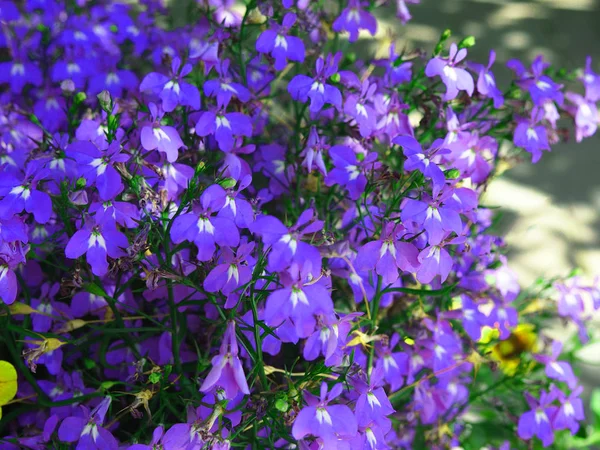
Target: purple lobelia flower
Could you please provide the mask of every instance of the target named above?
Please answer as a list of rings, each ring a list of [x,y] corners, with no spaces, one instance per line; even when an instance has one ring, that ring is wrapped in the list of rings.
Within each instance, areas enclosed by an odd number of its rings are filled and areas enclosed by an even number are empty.
[[[116,66],[117,61],[111,58],[106,62],[103,60],[95,70],[89,80],[88,90],[91,95],[96,95],[105,90],[109,92],[114,98],[121,98],[124,90],[133,92],[138,84],[138,77],[130,70],[117,69]]]
[[[101,199],[105,201],[114,199],[124,188],[121,177],[115,168],[114,164],[128,161],[130,157],[121,151],[122,149],[121,145],[117,140],[109,144],[104,141],[100,141],[100,147],[91,142],[85,141],[74,141],[67,148],[67,155],[75,159],[78,165],[79,174],[87,180],[88,184],[95,184],[98,190]]]
[[[10,305],[16,300],[18,285],[17,277],[14,271],[14,267],[11,267],[3,257],[0,246],[0,300],[5,304]]]
[[[306,146],[300,155],[304,157],[302,164],[310,174],[313,170],[313,162],[316,167],[323,175],[327,176],[327,170],[323,158],[323,153],[327,151],[330,147],[327,145],[325,137],[320,137],[316,127],[312,126],[306,144]]]
[[[220,185],[212,185],[203,192],[200,198],[200,207],[194,209],[190,212],[177,216],[173,222],[171,230],[171,237],[174,243],[178,244],[186,240],[195,243],[198,250],[197,257],[199,261],[207,261],[212,258],[216,249],[215,245],[234,247],[239,244],[239,232],[233,221],[227,218],[215,216],[213,214],[223,208],[226,202],[226,193]]]
[[[163,442],[164,430],[163,426],[159,426],[154,429],[151,440],[149,444],[134,444],[128,447],[127,446],[127,450],[155,450],[159,449],[164,448]]]
[[[443,171],[439,167],[437,163],[432,160],[436,155],[443,155],[451,151],[439,147],[443,144],[441,140],[434,141],[429,150],[423,150],[420,143],[413,136],[397,136],[392,142],[403,147],[404,154],[407,158],[404,167],[407,171],[419,170],[427,178],[432,180],[433,186],[433,192],[434,198],[444,186],[446,181]]]
[[[111,397],[106,397],[99,405],[90,412],[85,406],[81,406],[81,414],[74,416],[70,416],[63,420],[58,430],[58,436],[61,441],[71,443],[77,442],[77,449],[82,450],[116,450],[119,444],[109,431],[102,427],[107,412],[111,402]]]
[[[532,100],[536,106],[541,107],[545,101],[553,101],[560,105],[563,103],[562,85],[556,83],[548,76],[543,73],[550,65],[543,61],[543,56],[539,55],[531,65],[531,70],[527,71],[521,62],[513,59],[507,62],[507,66],[514,72],[517,77],[516,84],[523,89],[529,91]]]
[[[396,0],[397,10],[396,16],[400,19],[403,24],[406,24],[412,17],[408,9],[407,4],[416,4],[420,3],[420,0]]]
[[[36,116],[45,128],[50,132],[55,132],[59,130],[67,123],[66,104],[65,100],[59,95],[60,91],[55,91],[48,89],[45,95],[36,102],[33,109]]]
[[[241,192],[251,185],[252,178],[251,175],[245,175],[240,181],[237,188],[233,187],[231,189],[227,189],[226,198],[226,202],[224,206],[219,212],[219,216],[227,218],[235,222],[236,225],[240,228],[248,228],[254,220],[254,212],[251,204],[246,200]]]
[[[408,354],[404,352],[393,352],[394,349],[398,344],[400,340],[400,336],[396,333],[394,333],[390,340],[388,345],[379,345],[376,347],[377,355],[378,356],[375,368],[381,372],[384,379],[390,386],[391,391],[397,391],[404,383],[404,378],[408,373]]]
[[[218,145],[219,149],[225,152],[231,151],[234,145],[236,136],[245,136],[250,137],[252,134],[252,124],[249,118],[245,114],[238,112],[225,112],[223,108],[216,109],[202,112],[195,128],[196,134],[202,137],[213,135]]]
[[[101,225],[96,223],[93,219],[87,219],[82,229],[78,230],[70,239],[65,248],[65,257],[72,259],[76,259],[86,253],[86,261],[90,264],[93,273],[98,276],[104,276],[108,271],[108,262],[107,257],[116,258],[125,256],[125,250],[130,246],[126,236],[117,230],[113,223],[107,222]]]
[[[377,94],[375,97],[375,108],[380,118],[377,124],[377,129],[378,133],[385,133],[389,141],[399,135],[407,135],[412,136],[414,133],[410,124],[408,117],[404,112],[409,106],[402,103],[397,93],[394,92],[389,95]]]
[[[584,389],[581,386],[575,387],[571,393],[567,396],[561,391],[553,386],[552,386],[557,393],[560,406],[553,419],[553,428],[557,430],[565,429],[569,429],[572,435],[576,434],[580,427],[580,422],[585,421],[585,416],[583,402],[580,396]]]
[[[38,66],[29,60],[26,56],[21,54],[23,52],[16,52],[19,56],[12,61],[4,62],[0,62],[0,85],[5,84],[9,84],[12,92],[19,95],[22,91],[25,85],[30,84],[36,86],[40,86],[42,83],[42,72]]]
[[[415,200],[408,198],[403,202],[401,216],[403,223],[411,221],[418,225],[423,227],[427,233],[428,241],[431,245],[436,245],[440,243],[447,233],[453,232],[459,235],[462,233],[463,227],[459,212],[451,205],[445,205],[444,200],[450,197],[454,192],[450,189],[446,189],[435,201],[425,195],[421,198],[426,201]]]
[[[357,255],[355,263],[355,267],[359,270],[363,269],[370,270],[374,269],[377,274],[383,277],[383,282],[387,284],[395,282],[399,276],[399,270],[410,272],[416,271],[419,265],[417,258],[418,254],[417,248],[412,243],[400,241],[401,235],[404,230],[402,226],[397,226],[392,223],[387,223],[382,228],[381,238],[367,243],[360,248]]]
[[[86,81],[89,76],[90,67],[93,65],[88,60],[76,57],[73,51],[67,50],[65,56],[54,64],[51,71],[51,77],[52,81],[59,83],[65,80],[71,80],[77,89],[84,89]]]
[[[332,320],[332,315],[319,317],[317,325],[317,330],[306,340],[303,353],[304,358],[308,361],[314,361],[321,353],[325,359],[324,364],[329,367],[334,366],[338,366],[342,363],[343,355],[342,347],[346,344],[347,337],[352,327],[352,321],[363,313],[350,313],[338,319]]]
[[[447,243],[443,242],[437,245],[431,245],[422,250],[419,254],[418,258],[420,265],[417,274],[417,278],[421,283],[428,284],[438,275],[440,276],[440,281],[443,283],[447,278],[452,269],[453,263],[452,257],[444,247]]]
[[[334,311],[332,299],[325,278],[310,281],[301,278],[297,270],[292,270],[291,273],[285,272],[280,273],[280,280],[283,285],[283,289],[278,289],[272,292],[267,299],[265,310],[265,322],[270,326],[276,327],[288,320],[294,325],[296,336],[303,338],[309,337],[314,331],[316,324],[315,316],[320,316],[331,318],[332,323],[335,319],[333,315]],[[321,319],[325,321],[330,319]]]
[[[538,403],[527,391],[524,395],[531,409],[520,416],[518,424],[518,436],[522,439],[528,440],[535,436],[539,438],[545,447],[551,445],[554,441],[554,430],[551,421],[557,411],[557,406],[551,406],[558,394],[552,388],[549,393],[544,391],[540,392],[540,399]]]
[[[299,412],[294,422],[292,429],[292,434],[295,439],[300,440],[308,436],[314,436],[320,439],[324,448],[333,449],[344,448],[338,446],[339,439],[349,439],[353,438],[357,435],[358,429],[356,418],[349,407],[345,405],[328,405],[342,393],[343,387],[341,383],[336,384],[328,394],[327,384],[324,381],[321,386],[320,394],[319,398],[305,391],[304,397],[308,405]]]
[[[388,417],[395,412],[382,386],[384,373],[382,369],[376,367],[370,375],[368,383],[359,377],[352,379],[351,382],[359,395],[356,401],[355,412],[358,424],[364,426],[374,422],[383,426],[389,424],[390,420]]]
[[[357,154],[348,146],[338,145],[330,148],[329,155],[333,161],[335,167],[330,171],[325,179],[325,184],[329,186],[339,185],[347,189],[351,200],[357,200],[363,193],[367,184],[367,178],[365,174],[369,169],[376,167],[377,153],[375,152],[370,153],[363,159],[359,161]]]
[[[142,128],[140,140],[143,148],[147,150],[152,150],[156,149],[160,152],[166,154],[167,159],[170,163],[174,163],[178,157],[178,150],[184,145],[176,129],[170,126],[161,125],[161,120],[163,115],[155,104],[151,102],[149,108],[152,119],[152,124]]]
[[[260,147],[257,155],[257,159],[256,163],[253,167],[254,171],[259,171],[269,178],[269,190],[272,195],[278,196],[289,191],[289,187],[290,181],[294,179],[295,173],[295,167],[291,164],[286,164],[286,148],[278,144],[269,144]]]
[[[305,49],[303,41],[298,37],[288,35],[289,30],[294,24],[297,18],[296,14],[289,12],[284,16],[281,26],[276,23],[271,23],[271,27],[261,33],[256,42],[256,50],[260,53],[270,54],[275,59],[274,68],[279,71],[284,69],[288,60],[299,62],[303,62],[305,55]]]
[[[498,89],[494,75],[490,70],[496,59],[496,54],[494,50],[490,50],[489,59],[487,66],[476,64],[471,64],[478,72],[477,91],[485,97],[493,99],[494,108],[500,108],[504,103],[504,98],[502,92]]]
[[[0,219],[6,220],[11,218],[16,214],[26,211],[33,214],[36,222],[43,224],[48,222],[52,214],[52,201],[49,195],[45,192],[38,188],[39,183],[48,175],[48,171],[44,170],[36,170],[36,164],[28,163],[24,176],[18,178],[11,174],[4,174],[0,179],[0,209]]]
[[[467,295],[461,295],[461,316],[463,327],[470,338],[474,341],[478,341],[481,337],[481,328],[485,325],[491,325],[490,321],[486,320],[486,316],[479,310],[477,303],[473,302]]]
[[[367,104],[367,99],[372,99],[377,88],[377,84],[369,84],[368,80],[365,80],[362,84],[360,94],[349,94],[344,105],[344,112],[355,120],[359,127],[360,134],[364,138],[369,137],[376,127],[377,123],[376,112],[371,106]]]
[[[558,357],[560,356],[563,346],[560,341],[553,341],[551,348],[551,355],[534,355],[535,359],[546,366],[545,372],[548,377],[553,379],[567,383],[570,389],[574,389],[577,385],[578,381],[574,374],[570,364],[566,361],[558,361]]]
[[[220,264],[216,265],[206,277],[203,284],[204,288],[207,292],[214,292],[221,291],[226,297],[239,287],[244,285],[250,281],[252,274],[254,259],[251,255],[254,248],[254,243],[243,242],[239,247],[235,255],[231,249],[227,248],[223,248],[221,253]]]
[[[115,201],[108,201],[100,203],[96,202],[91,204],[89,210],[98,224],[102,225],[107,222],[114,226],[119,225],[129,228],[136,228],[141,220],[139,209],[133,204],[127,202]]]
[[[139,87],[140,91],[148,91],[158,96],[162,101],[162,107],[164,111],[169,112],[173,111],[178,105],[187,106],[195,110],[200,109],[200,94],[197,88],[191,84],[182,79],[192,71],[192,65],[188,63],[183,66],[180,71],[181,61],[178,57],[172,59],[171,68],[171,74],[168,76],[155,72],[149,73],[142,81]]]
[[[576,127],[575,134],[577,143],[580,142],[585,138],[592,136],[596,133],[600,119],[595,101],[592,101],[587,98],[572,92],[566,92],[566,98],[575,106],[572,108],[568,108],[574,117]]]
[[[238,355],[239,354],[237,339],[235,333],[235,322],[231,320],[227,322],[227,327],[222,342],[219,353],[212,360],[212,368],[200,388],[200,392],[208,392],[215,387],[219,387],[225,390],[226,397],[231,400],[240,392],[249,396],[250,393],[241,362]]]
[[[333,30],[339,33],[344,31],[349,33],[349,42],[354,42],[358,39],[359,31],[363,29],[367,30],[373,37],[377,31],[377,22],[374,16],[369,12],[364,10],[360,0],[348,0],[347,7],[343,10],[338,18],[333,22],[332,27]]]
[[[513,139],[516,146],[524,148],[528,152],[532,154],[532,162],[537,163],[541,158],[543,150],[550,151],[550,146],[548,142],[547,133],[545,127],[538,124],[544,111],[534,107],[531,113],[530,119],[518,119],[517,125],[515,130]]]
[[[595,102],[600,100],[600,75],[594,72],[592,68],[592,59],[589,55],[586,59],[586,66],[581,78],[580,78],[584,85],[585,89],[585,98],[589,99],[589,101]]]
[[[301,214],[294,226],[289,229],[274,216],[260,216],[250,227],[250,231],[261,236],[263,243],[271,248],[268,258],[268,270],[276,272],[285,270],[293,264],[299,265],[303,274],[311,274],[315,277],[319,275],[321,270],[321,257],[317,249],[311,245],[301,240],[303,236],[313,234],[323,229],[323,222],[314,218],[314,210],[308,209]]]
[[[217,104],[224,108],[228,105],[233,96],[237,97],[240,102],[246,102],[250,100],[251,95],[247,88],[242,85],[242,84],[232,81],[229,71],[230,61],[226,59],[216,66],[219,78],[205,81],[203,88],[206,96],[211,97],[216,97]]]
[[[470,177],[473,182],[480,184],[485,182],[490,174],[492,169],[492,162],[498,150],[498,142],[492,136],[481,136],[476,132],[463,134],[463,141],[451,149],[451,155],[447,156],[447,159],[452,160],[452,166],[460,171],[465,178]]]
[[[210,5],[217,8],[213,11],[215,21],[220,24],[224,27],[236,27],[240,25],[242,21],[241,15],[236,11],[232,8],[235,6],[235,0],[209,0]]]
[[[448,60],[437,57],[434,58],[428,62],[425,72],[428,77],[440,76],[443,82],[446,86],[447,90],[443,97],[443,101],[449,101],[455,99],[460,90],[465,90],[470,97],[473,93],[474,89],[474,82],[471,74],[464,69],[456,66],[467,56],[467,51],[465,48],[458,50],[456,43],[452,43],[450,47],[449,56]]]
[[[330,104],[340,110],[342,106],[342,95],[338,88],[326,83],[327,79],[337,72],[338,65],[341,58],[341,53],[338,53],[334,56],[329,54],[325,60],[321,57],[318,58],[316,64],[316,73],[314,77],[310,77],[302,74],[296,76],[288,83],[288,91],[293,99],[305,103],[310,99],[310,104],[309,109],[311,113],[316,113],[320,111],[325,104]]]

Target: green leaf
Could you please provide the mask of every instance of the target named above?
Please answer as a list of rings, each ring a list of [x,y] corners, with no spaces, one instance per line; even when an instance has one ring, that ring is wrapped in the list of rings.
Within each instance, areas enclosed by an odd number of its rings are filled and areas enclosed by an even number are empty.
[[[475,37],[473,36],[468,36],[463,39],[463,41],[462,39],[458,45],[459,49],[466,48],[470,48],[474,46],[476,42]]]
[[[101,287],[94,283],[89,283],[85,286],[85,290],[90,293],[104,298],[110,297],[108,295]]]
[[[96,365],[95,361],[89,358],[84,358],[83,363],[86,369],[92,369],[97,366]]]
[[[595,421],[596,425],[600,425],[600,389],[595,389],[592,393],[590,403],[590,408],[594,414],[595,418]]]

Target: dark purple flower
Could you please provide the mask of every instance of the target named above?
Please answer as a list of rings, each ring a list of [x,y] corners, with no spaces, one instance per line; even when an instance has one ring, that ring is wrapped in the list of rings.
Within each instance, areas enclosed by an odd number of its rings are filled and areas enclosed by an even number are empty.
[[[18,178],[10,174],[4,174],[0,179],[0,196],[3,198],[0,201],[0,219],[5,220],[10,219],[16,214],[26,211],[33,214],[36,222],[44,224],[49,221],[52,214],[52,201],[49,195],[42,190],[38,189],[39,183],[47,176],[47,172],[42,170],[36,170],[35,165],[30,163],[27,166],[25,174],[22,178]]]
[[[330,148],[329,155],[333,161],[335,167],[328,174],[325,180],[326,185],[331,186],[338,185],[347,188],[351,200],[356,200],[363,194],[367,183],[367,178],[365,174],[368,170],[373,168],[376,163],[378,153],[372,152],[359,161],[357,154],[349,147],[342,145],[338,145]]]
[[[263,243],[271,248],[268,258],[268,270],[276,272],[285,270],[293,264],[297,264],[305,275],[311,274],[315,277],[319,275],[321,270],[321,257],[317,249],[311,245],[301,240],[304,235],[311,235],[323,229],[323,222],[315,219],[313,209],[308,209],[301,214],[296,224],[289,229],[274,216],[260,216],[250,227],[250,231],[261,236]]]
[[[324,278],[317,281],[301,280],[297,272],[290,274],[284,272],[279,275],[284,288],[272,292],[267,299],[265,310],[265,323],[276,328],[288,319],[294,325],[297,336],[303,338],[309,337],[314,331],[316,324],[315,316],[320,315],[327,317],[332,317],[334,311],[332,299]]]
[[[85,254],[87,261],[90,265],[93,273],[98,276],[104,276],[108,271],[108,262],[107,257],[116,258],[125,256],[124,249],[129,248],[129,243],[125,235],[118,231],[113,223],[107,222],[101,225],[96,224],[94,220],[88,219],[85,223],[84,227],[76,232],[71,238],[65,248],[65,257],[72,259],[76,259]]]
[[[102,427],[107,412],[111,401],[111,397],[106,397],[99,405],[90,412],[85,406],[81,406],[81,415],[68,417],[63,420],[58,430],[58,436],[61,441],[72,443],[77,442],[77,449],[82,450],[116,450],[119,444],[109,431]]]
[[[311,113],[316,113],[320,111],[325,104],[330,104],[340,110],[342,106],[342,95],[338,88],[326,83],[329,78],[337,72],[339,61],[341,57],[341,53],[337,53],[334,57],[330,53],[325,61],[322,57],[318,58],[316,64],[316,74],[313,78],[305,75],[297,75],[288,83],[288,91],[293,99],[305,103],[310,99],[310,105],[309,109]]]
[[[517,85],[523,89],[529,91],[532,100],[536,106],[540,107],[548,100],[553,101],[560,105],[563,103],[562,85],[556,83],[548,76],[543,73],[550,65],[542,60],[544,56],[540,55],[532,62],[530,71],[527,71],[521,62],[514,59],[507,62],[507,66],[512,70],[518,78],[516,81]]]
[[[362,9],[360,0],[349,0],[346,8],[341,13],[339,17],[333,22],[332,27],[333,30],[339,33],[344,31],[350,33],[349,42],[354,42],[358,39],[359,31],[363,29],[367,30],[373,36],[377,33],[377,22],[375,17],[369,12]]]
[[[250,137],[252,134],[252,124],[249,118],[245,114],[238,112],[226,112],[220,109],[215,111],[208,111],[202,112],[196,125],[195,130],[197,135],[203,137],[214,135],[220,150],[227,152],[232,151],[236,136],[245,136]]]
[[[171,74],[168,76],[155,72],[149,73],[142,81],[139,87],[140,91],[149,91],[158,96],[162,101],[162,107],[165,112],[172,112],[178,105],[187,106],[195,110],[200,109],[200,94],[197,88],[191,84],[182,79],[192,71],[192,65],[188,63],[183,66],[180,71],[181,60],[177,57],[172,59],[171,70]]]
[[[198,250],[197,257],[199,261],[207,261],[212,258],[216,249],[215,244],[222,246],[234,247],[239,244],[239,232],[233,221],[226,218],[212,215],[226,205],[226,192],[218,185],[212,185],[204,191],[200,199],[200,207],[176,217],[171,228],[171,237],[174,243],[178,244],[186,240],[195,243]]]
[[[256,42],[256,50],[261,53],[266,53],[271,55],[275,61],[274,68],[279,71],[284,69],[288,60],[299,62],[304,62],[305,50],[304,44],[300,38],[288,34],[289,30],[294,24],[296,20],[296,14],[289,12],[284,17],[281,25],[272,22],[271,27],[261,33]]]
[[[524,413],[520,416],[518,424],[518,436],[522,439],[528,440],[535,436],[539,438],[545,447],[551,445],[554,441],[554,430],[551,421],[557,411],[556,407],[551,405],[558,395],[551,389],[550,393],[543,391],[540,394],[540,400],[536,401],[530,394],[526,392],[525,396],[531,410]]]
[[[229,73],[229,68],[230,62],[227,58],[215,67],[219,75],[218,79],[207,80],[203,87],[205,95],[209,97],[216,97],[217,103],[219,107],[226,108],[233,96],[237,97],[240,102],[246,102],[250,100],[251,95],[247,88],[241,84],[233,81]]]
[[[121,144],[117,141],[115,141],[109,145],[104,141],[100,143],[100,148],[92,142],[84,141],[74,141],[67,147],[67,153],[70,157],[74,158],[78,165],[80,175],[86,179],[89,184],[95,184],[101,199],[105,201],[114,199],[124,188],[120,175],[115,168],[114,164],[128,161],[130,156],[122,152]]]
[[[321,439],[324,448],[338,449],[338,439],[350,439],[355,437],[358,431],[357,421],[354,415],[348,406],[344,405],[328,405],[341,394],[344,386],[340,383],[336,384],[328,394],[327,384],[323,382],[321,386],[320,398],[316,397],[309,393],[305,392],[304,397],[308,405],[299,412],[294,422],[292,429],[292,434],[296,440],[300,440],[308,436],[315,436]]]
[[[22,91],[25,85],[30,84],[36,86],[40,86],[42,83],[42,72],[37,65],[27,60],[27,58],[17,59],[11,62],[0,62],[0,84],[9,84],[12,92],[19,95]]]

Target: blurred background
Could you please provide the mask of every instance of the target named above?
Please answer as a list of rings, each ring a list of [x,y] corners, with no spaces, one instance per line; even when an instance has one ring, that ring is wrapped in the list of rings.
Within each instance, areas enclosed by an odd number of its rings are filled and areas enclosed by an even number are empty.
[[[500,206],[503,212],[500,224],[508,242],[510,266],[516,271],[523,286],[527,286],[540,276],[548,277],[568,274],[574,267],[580,267],[588,279],[600,273],[600,141],[599,134],[578,144],[574,142],[553,146],[552,153],[545,153],[538,165],[524,164],[506,173],[491,184],[486,200],[487,205]],[[500,87],[507,86],[512,75],[504,65],[510,58],[520,58],[526,66],[540,53],[555,66],[571,69],[584,67],[587,54],[593,57],[595,70],[600,72],[600,0],[531,0],[527,1],[491,0],[421,0],[420,4],[408,6],[414,18],[405,27],[398,27],[394,20],[382,21],[378,33],[382,38],[393,29],[401,46],[425,48],[430,51],[444,29],[450,28],[456,41],[468,35],[476,36],[476,46],[469,51],[469,59],[487,64],[489,49],[495,49],[497,56],[494,72]]]

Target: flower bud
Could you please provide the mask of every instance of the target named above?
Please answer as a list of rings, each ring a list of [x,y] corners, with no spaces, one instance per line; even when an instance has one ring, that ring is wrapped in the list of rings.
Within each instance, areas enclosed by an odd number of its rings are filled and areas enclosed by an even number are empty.
[[[459,49],[466,48],[470,48],[474,46],[476,42],[475,37],[473,36],[468,36],[463,39],[463,41],[462,39],[458,45]]]
[[[73,81],[69,79],[68,79],[61,81],[61,90],[66,94],[72,94],[75,90],[75,85]]]
[[[107,112],[111,112],[112,108],[112,100],[109,92],[105,90],[103,90],[100,94],[96,95],[102,109]]]

